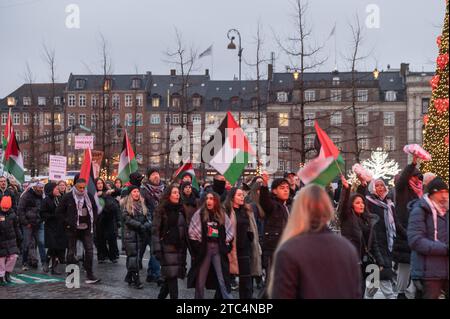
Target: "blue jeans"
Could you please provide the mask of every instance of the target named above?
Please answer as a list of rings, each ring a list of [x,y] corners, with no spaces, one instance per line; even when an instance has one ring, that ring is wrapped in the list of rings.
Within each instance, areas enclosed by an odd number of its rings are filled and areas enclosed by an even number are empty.
[[[160,277],[160,263],[152,253],[151,251],[149,262],[148,261],[147,275],[153,277]]]
[[[38,226],[34,226],[31,228],[27,227],[23,227],[23,238],[24,236],[22,247],[23,252],[22,261],[23,265],[27,264],[32,265],[37,264],[36,247],[39,251],[39,255],[42,265],[46,260],[46,255],[44,239],[44,224],[42,223]]]
[[[47,261],[46,258],[45,239],[44,234],[45,234],[44,229],[44,223],[42,223],[39,225],[38,236],[38,249],[40,257],[41,263],[43,264]]]

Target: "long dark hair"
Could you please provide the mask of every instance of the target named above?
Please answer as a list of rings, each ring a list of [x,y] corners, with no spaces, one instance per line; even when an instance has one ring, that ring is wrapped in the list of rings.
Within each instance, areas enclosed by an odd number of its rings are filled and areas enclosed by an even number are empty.
[[[173,205],[170,200],[170,197],[173,189],[177,188],[179,190],[180,194],[180,199],[178,203],[176,204],[180,204],[181,197],[181,193],[180,188],[178,184],[171,184],[171,185],[167,187],[164,191],[159,204],[154,213],[158,213],[162,217],[166,215],[166,209],[169,205]]]
[[[229,217],[231,212],[233,209],[234,211],[233,202],[234,198],[239,188],[235,187],[232,187],[228,193],[224,204],[225,212],[226,212]],[[240,206],[243,207],[248,215],[250,214],[251,209],[244,201],[244,204]]]
[[[101,191],[106,192],[108,189],[106,183],[102,178],[96,178],[94,181],[96,190],[98,191],[97,186],[97,182],[100,181],[101,181],[103,185],[103,190]]]
[[[209,215],[212,214],[214,218],[218,221],[220,225],[224,225],[225,223],[225,213],[221,205],[220,198],[218,194],[212,191],[208,191],[205,195],[204,202],[201,208],[201,211],[203,215],[203,222],[208,222],[209,220]],[[214,200],[214,206],[212,211],[208,210],[206,203],[206,200],[208,195],[212,195]]]

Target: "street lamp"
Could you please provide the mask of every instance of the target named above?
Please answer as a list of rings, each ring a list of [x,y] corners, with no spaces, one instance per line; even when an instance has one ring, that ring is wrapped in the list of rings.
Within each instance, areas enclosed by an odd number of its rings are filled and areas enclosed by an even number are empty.
[[[15,97],[7,97],[7,104],[9,108],[10,109],[16,105],[16,101]]]
[[[241,69],[242,53],[243,49],[241,46],[241,36],[238,30],[236,29],[230,29],[227,34],[228,39],[230,39],[230,43],[228,44],[227,48],[232,50],[236,49],[236,45],[233,41],[235,40],[235,36],[232,35],[233,33],[237,35],[238,37],[238,47],[239,67],[239,81],[241,81]]]

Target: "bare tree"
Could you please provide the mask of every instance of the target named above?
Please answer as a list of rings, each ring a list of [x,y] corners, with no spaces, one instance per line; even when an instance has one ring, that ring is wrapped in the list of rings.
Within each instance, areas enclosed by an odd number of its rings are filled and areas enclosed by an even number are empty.
[[[275,36],[277,43],[284,53],[287,54],[295,70],[299,72],[299,76],[295,83],[294,91],[298,92],[297,100],[300,107],[299,113],[300,131],[300,143],[301,147],[300,160],[303,164],[306,160],[305,139],[305,109],[304,90],[305,92],[303,75],[305,71],[315,69],[325,63],[328,58],[320,58],[319,55],[324,45],[311,44],[312,30],[306,22],[308,3],[303,0],[294,0],[293,4],[294,16],[293,14],[294,24],[294,34],[286,39],[287,45],[283,44],[279,37]]]
[[[28,88],[30,103],[29,108],[31,116],[31,121],[29,138],[30,148],[30,153],[28,157],[28,166],[30,170],[30,176],[33,177],[39,175],[38,171],[40,162],[40,156],[36,156],[35,139],[39,134],[39,116],[36,105],[36,101],[33,90],[33,86],[35,79],[34,75],[28,62],[27,61],[26,68],[24,74],[24,81],[28,84]],[[36,123],[37,125],[37,131],[36,133]]]
[[[56,154],[55,128],[55,102],[54,104],[55,96],[55,67],[56,69],[55,62],[55,50],[47,47],[45,43],[43,45],[44,59],[48,66],[50,71],[51,89],[50,96],[51,120],[51,154]]]

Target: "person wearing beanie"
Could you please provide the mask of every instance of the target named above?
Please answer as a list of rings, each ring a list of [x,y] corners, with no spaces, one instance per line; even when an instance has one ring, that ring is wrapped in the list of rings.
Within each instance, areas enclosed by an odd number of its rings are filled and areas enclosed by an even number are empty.
[[[153,214],[158,206],[161,200],[161,198],[165,189],[165,185],[162,183],[159,171],[155,168],[149,168],[147,171],[147,182],[142,185],[141,190],[141,194],[143,197],[149,213],[150,219],[153,220]],[[151,250],[150,258],[148,264],[146,282],[157,282],[159,285],[163,283],[163,280],[160,275],[160,263],[156,258],[153,253],[151,237],[147,237],[144,242],[144,250],[142,250],[142,255],[145,251],[145,247],[149,246]]]
[[[15,212],[16,211],[17,205],[17,193],[10,188],[12,187],[8,187],[8,181],[6,177],[4,176],[0,176],[0,200],[1,200],[3,196],[10,196],[12,200],[12,208]]]
[[[58,270],[58,265],[64,261],[65,257],[65,253],[68,246],[67,239],[64,228],[61,222],[57,217],[56,213],[56,209],[59,204],[61,197],[61,191],[57,183],[50,182],[45,185],[44,190],[46,197],[43,199],[40,210],[41,216],[44,222],[45,246],[47,249],[47,263],[51,262],[51,274],[58,275],[62,274]]]
[[[84,250],[84,267],[87,273],[87,278],[85,283],[90,284],[94,284],[100,281],[94,274],[93,269],[93,236],[98,213],[98,208],[93,195],[87,192],[87,183],[85,179],[81,178],[77,178],[74,186],[71,191],[64,195],[56,209],[56,215],[63,225],[68,241],[67,263],[78,264],[76,256],[77,244],[78,239],[82,242]]]
[[[427,173],[423,174],[423,191],[426,193],[428,190],[428,185],[436,176],[437,175],[431,172],[425,172]]]
[[[416,202],[411,211],[407,231],[408,239],[408,243],[411,248],[411,277],[416,287],[416,298],[434,299],[438,299],[443,291],[447,299],[448,298],[449,272],[449,240],[448,236],[449,218],[448,214],[449,206],[449,188],[447,183],[443,181],[440,177],[435,177],[428,185],[428,192],[420,200]]]
[[[266,270],[266,274],[270,274],[272,263],[273,254],[277,246],[289,217],[290,208],[287,204],[290,192],[290,186],[288,180],[282,178],[278,178],[273,181],[271,185],[271,192],[269,192],[268,185],[269,177],[266,171],[262,175],[263,183],[260,189],[259,202],[260,206],[263,207],[265,215],[264,218],[264,234],[262,240],[262,267]],[[270,278],[266,278],[267,281]]]
[[[19,247],[22,237],[19,226],[19,220],[12,207],[12,198],[9,196],[3,196],[0,201],[0,286],[4,285],[11,282],[11,278],[10,275],[13,270],[19,254]]]
[[[186,216],[186,221],[188,226],[193,215],[197,210],[200,205],[199,200],[195,194],[191,183],[187,182],[183,182],[180,186],[181,198],[181,204],[183,205]]]
[[[423,195],[423,177],[417,167],[417,158],[413,157],[411,164],[407,165],[401,173],[395,184],[395,213],[397,221],[396,230],[396,237],[393,250],[393,261],[398,264],[397,279],[397,288],[398,290],[397,299],[407,299],[406,294],[408,286],[410,282],[410,248],[407,241],[407,231],[410,209],[411,205],[413,205],[413,201],[420,199]]]

